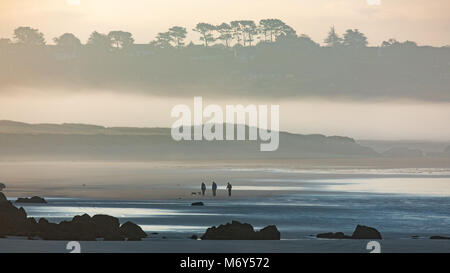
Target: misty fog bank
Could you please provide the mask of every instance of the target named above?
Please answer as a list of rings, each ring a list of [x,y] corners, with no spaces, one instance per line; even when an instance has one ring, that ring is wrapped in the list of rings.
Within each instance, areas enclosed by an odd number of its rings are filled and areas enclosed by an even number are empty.
[[[133,45],[120,51],[106,52],[94,48],[64,49],[53,46],[30,48],[13,45],[3,46],[0,50],[0,89],[3,93],[13,86],[48,88],[69,90],[92,89],[105,89],[128,93],[136,91],[152,95],[175,96],[187,96],[200,95],[214,97],[242,96],[248,98],[337,98],[351,100],[381,100],[402,99],[428,101],[450,101],[450,48],[416,47],[330,48],[299,40],[299,42],[279,42],[272,44],[261,44],[251,47],[235,47],[231,49],[216,47],[207,48],[197,45],[190,45],[183,48],[156,48],[150,45]]]
[[[245,105],[276,104],[280,105],[280,130],[303,134],[318,134],[347,136],[359,139],[402,140],[425,140],[450,141],[450,128],[448,124],[450,117],[450,103],[435,103],[403,101],[365,102],[331,100],[295,99],[288,100],[260,99],[249,99],[237,97],[221,99],[203,95],[204,107],[210,104],[216,104],[223,107],[228,104],[233,105],[240,104]],[[15,88],[6,93],[0,93],[0,120],[12,120],[33,123],[75,123],[96,124],[111,127],[170,127],[176,119],[171,117],[171,110],[175,105],[184,104],[193,109],[193,98],[154,96],[143,94],[131,93],[127,94],[95,89],[81,90],[74,92],[70,92],[65,89],[36,88],[32,89]]]

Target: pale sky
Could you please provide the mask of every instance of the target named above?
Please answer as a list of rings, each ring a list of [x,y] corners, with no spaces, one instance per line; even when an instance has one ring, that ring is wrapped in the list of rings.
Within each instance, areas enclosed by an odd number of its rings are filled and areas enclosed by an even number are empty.
[[[251,0],[138,0],[127,1],[115,0],[0,0],[0,37],[11,38],[13,30],[19,26],[29,26],[40,29],[46,36],[47,41],[51,42],[53,38],[66,32],[72,32],[84,42],[93,30],[104,32],[112,30],[122,30],[132,32],[137,43],[146,43],[154,39],[156,33],[165,31],[173,25],[185,26],[190,30],[200,21],[216,24],[238,19],[252,19],[256,21],[263,18],[277,18],[281,19],[296,29],[298,33],[306,33],[318,42],[322,42],[332,24],[341,33],[350,28],[357,28],[367,35],[371,45],[378,45],[384,40],[394,37],[400,40],[412,40],[422,44],[441,46],[450,44],[450,1],[446,0]],[[188,36],[195,40],[196,36]]]

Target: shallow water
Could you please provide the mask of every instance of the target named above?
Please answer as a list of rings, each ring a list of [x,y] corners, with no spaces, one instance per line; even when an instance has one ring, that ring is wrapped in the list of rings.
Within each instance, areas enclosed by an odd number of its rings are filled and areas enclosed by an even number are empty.
[[[212,200],[205,201],[205,207],[190,206],[191,202],[199,200],[157,201],[105,201],[81,199],[50,199],[48,205],[28,205],[24,206],[29,216],[39,218],[44,217],[52,221],[61,221],[83,213],[93,214],[108,214],[119,218],[122,223],[129,220],[141,225],[146,232],[157,232],[172,238],[186,238],[193,234],[202,234],[207,227],[235,220],[251,223],[257,229],[274,223],[281,231],[283,239],[302,239],[321,232],[340,231],[350,234],[358,223],[375,227],[382,233],[385,238],[409,238],[413,235],[427,237],[431,235],[448,235],[450,223],[450,197],[436,197],[369,194],[333,194],[295,195],[280,196],[266,199]]]
[[[132,221],[140,225],[148,233],[158,232],[153,237],[166,236],[170,239],[188,238],[193,234],[201,235],[208,227],[236,220],[249,223],[258,228],[274,224],[278,227],[282,234],[282,239],[312,239],[316,233],[341,231],[351,235],[357,223],[375,227],[381,232],[384,238],[401,239],[417,235],[425,238],[434,235],[450,235],[450,177],[445,169],[422,170],[418,169],[382,170],[350,170],[339,173],[320,171],[297,172],[289,170],[271,169],[264,170],[269,175],[261,175],[261,170],[253,169],[220,169],[221,173],[234,172],[230,181],[234,186],[232,191],[264,191],[273,192],[273,197],[264,197],[217,199],[194,197],[187,199],[140,201],[104,200],[69,198],[47,198],[48,205],[24,205],[29,216],[37,218],[45,217],[51,221],[66,220],[81,214],[108,214],[119,218],[121,222]],[[190,206],[191,202],[204,201],[205,207]],[[195,187],[185,184],[186,191],[191,191]]]

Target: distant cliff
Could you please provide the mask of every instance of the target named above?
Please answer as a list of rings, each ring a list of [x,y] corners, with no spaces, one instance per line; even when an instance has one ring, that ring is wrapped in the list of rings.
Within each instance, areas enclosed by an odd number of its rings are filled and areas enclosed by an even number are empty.
[[[260,152],[259,146],[260,141],[184,141],[177,142],[172,139],[169,128],[143,128],[107,127],[79,124],[30,124],[7,121],[0,121],[0,160],[177,160],[200,159],[246,159],[299,158],[346,157],[365,157],[378,156],[379,154],[370,148],[362,146],[349,137],[314,135],[303,135],[280,132],[280,142],[279,149],[274,152]]]

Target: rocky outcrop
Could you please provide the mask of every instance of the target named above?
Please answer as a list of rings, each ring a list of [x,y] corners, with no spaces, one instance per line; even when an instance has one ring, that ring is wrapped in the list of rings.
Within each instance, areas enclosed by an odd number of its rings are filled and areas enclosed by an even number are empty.
[[[119,220],[115,217],[114,217],[107,215],[94,215],[92,218],[93,233],[94,232],[97,238],[104,238],[104,240],[110,240],[115,241],[124,239],[120,232],[120,224]]]
[[[128,241],[138,241],[142,239],[143,238],[147,237],[147,235],[139,226],[129,221],[125,223],[119,228],[120,232],[123,237],[128,239]]]
[[[202,202],[195,202],[190,205],[192,206],[204,206],[204,203]]]
[[[6,202],[7,200],[7,199],[4,194],[0,192],[0,204],[2,202]]]
[[[374,228],[366,226],[361,225],[357,225],[352,235],[352,239],[382,239],[381,233],[377,230]]]
[[[36,231],[36,221],[32,218],[27,218],[27,215],[24,209],[15,207],[11,202],[5,200],[4,195],[0,193],[0,199],[4,201],[0,201],[0,236],[4,236],[8,235],[15,236],[27,236],[32,233]]]
[[[259,231],[255,231],[252,225],[245,223],[241,223],[237,221],[231,221],[233,222],[217,227],[213,226],[213,227],[207,229],[205,233],[201,237],[202,240],[280,240],[280,233],[275,225],[268,226],[264,228]]]
[[[0,191],[1,191],[5,188],[6,188],[5,184],[1,183],[0,184]]]
[[[100,239],[115,241],[128,240],[140,240],[148,235],[138,226],[132,222],[128,222],[120,226],[119,220],[114,217],[106,215],[95,215],[92,217],[86,214],[79,216],[75,216],[71,221],[63,221],[59,223],[51,223],[44,218],[39,219],[38,223],[34,218],[28,218],[24,209],[15,207],[10,201],[3,201],[4,195],[0,193],[0,236],[24,236],[30,238],[40,238],[46,240],[65,240],[90,241]]]
[[[381,233],[377,230],[374,228],[366,226],[361,225],[357,225],[352,235],[352,236],[345,235],[343,232],[339,232],[333,233],[332,232],[326,233],[317,234],[316,236],[317,238],[332,239],[382,239]]]
[[[64,221],[58,224],[50,223],[45,219],[41,218],[38,223],[39,229],[37,236],[45,240],[67,240],[90,241],[102,238],[104,241],[124,241],[122,240],[137,241],[148,236],[139,226],[131,222],[127,222],[121,226],[117,218],[107,215],[95,215],[92,217],[86,214],[80,216],[76,216],[70,221]]]
[[[26,203],[39,204],[43,204],[47,203],[45,199],[37,196],[34,196],[30,198],[19,198],[14,202],[17,203]]]

